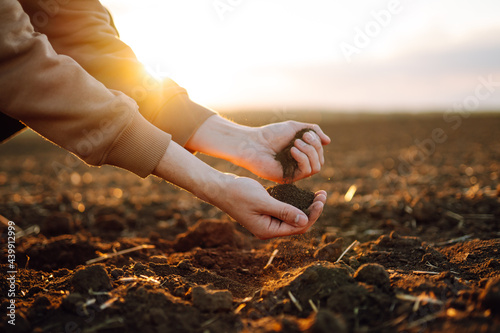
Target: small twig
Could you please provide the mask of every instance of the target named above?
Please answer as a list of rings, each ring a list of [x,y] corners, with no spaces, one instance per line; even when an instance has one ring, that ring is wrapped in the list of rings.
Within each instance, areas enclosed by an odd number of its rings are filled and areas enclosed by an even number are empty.
[[[432,268],[439,268],[439,267],[434,265],[427,261],[426,264],[428,266]]]
[[[87,261],[86,262],[87,265],[90,264],[108,259],[114,257],[124,254],[144,249],[156,248],[155,247],[154,245],[141,245],[131,248],[112,253],[108,254],[105,254],[97,258],[92,259]]]
[[[297,308],[298,310],[302,312],[303,310],[303,309],[299,302],[298,301],[290,291],[288,291],[288,294],[290,299],[294,304]]]
[[[96,324],[95,326],[85,328],[82,332],[85,333],[95,332],[102,331],[113,328],[122,328],[124,323],[124,319],[120,317],[115,317],[113,318],[107,318],[105,322]]]
[[[467,239],[471,238],[474,234],[470,234],[466,235],[456,238],[447,241],[436,243],[434,243],[433,246],[441,246],[448,245],[456,243],[467,240]]]
[[[267,269],[272,263],[272,262],[277,254],[278,253],[278,249],[275,249],[272,253],[267,263],[264,267],[263,269]]]
[[[437,275],[441,274],[441,272],[427,271],[420,271],[416,270],[418,271],[412,271],[413,274],[424,274]]]
[[[19,238],[25,237],[31,235],[31,234],[35,234],[36,235],[40,233],[40,227],[37,225],[32,225],[24,229],[19,228],[19,231],[16,232],[16,237]]]
[[[216,315],[216,316],[208,320],[201,324],[202,329],[203,328],[206,327],[210,325],[219,319],[219,316]]]
[[[114,297],[108,300],[104,303],[100,305],[100,309],[103,310],[109,307],[116,301],[120,298],[118,297]]]
[[[308,301],[311,307],[315,313],[318,313],[318,309],[317,307],[311,299],[308,300],[310,301]]]
[[[461,215],[454,212],[448,210],[447,212],[446,210],[446,215],[458,221],[458,222],[462,222],[464,221],[464,217]]]
[[[411,329],[416,327],[422,324],[426,323],[435,319],[439,317],[440,315],[440,313],[435,313],[437,314],[430,314],[423,317],[408,324],[408,328]]]
[[[140,277],[149,282],[151,282],[156,284],[160,284],[162,283],[158,280],[150,276],[142,275],[140,275]]]
[[[494,219],[495,215],[493,214],[465,214],[462,216],[466,219],[480,219],[485,220]]]
[[[416,296],[404,294],[396,294],[396,298],[405,301],[415,302],[413,309],[413,311],[417,311],[421,302],[425,302],[440,305],[441,305],[445,304],[441,301],[424,295]]]
[[[247,306],[245,305],[247,304],[243,303],[241,304],[235,309],[234,313],[237,314],[245,307]]]
[[[122,282],[136,282],[138,281],[151,282],[155,284],[160,284],[160,281],[157,280],[151,277],[145,276],[146,275],[142,275],[139,277],[124,277],[117,280],[117,281]]]
[[[336,261],[335,263],[341,262],[340,261],[347,252],[353,247],[359,243],[356,239],[340,256]]]

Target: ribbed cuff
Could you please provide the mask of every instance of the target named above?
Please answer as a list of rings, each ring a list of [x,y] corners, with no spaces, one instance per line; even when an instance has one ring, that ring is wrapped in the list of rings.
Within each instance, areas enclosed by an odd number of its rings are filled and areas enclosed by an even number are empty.
[[[143,178],[148,176],[154,170],[165,153],[171,139],[171,135],[161,130],[149,122],[137,111],[131,122],[115,142],[113,147],[105,159],[104,164],[114,165],[128,170]]]
[[[182,146],[186,144],[189,139],[204,122],[211,116],[217,114],[217,113],[190,100],[186,92],[172,97],[168,101],[162,108],[157,116],[152,123],[162,130],[172,135],[172,140]]]

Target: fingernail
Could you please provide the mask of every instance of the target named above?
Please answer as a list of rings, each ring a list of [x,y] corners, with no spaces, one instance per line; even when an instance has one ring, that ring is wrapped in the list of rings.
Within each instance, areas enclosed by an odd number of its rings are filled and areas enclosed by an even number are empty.
[[[297,214],[297,215],[294,222],[295,222],[295,225],[299,227],[303,227],[307,225],[308,221],[308,219],[302,215],[301,214]]]
[[[306,132],[303,137],[305,140],[309,141],[313,139],[312,134],[308,132]]]

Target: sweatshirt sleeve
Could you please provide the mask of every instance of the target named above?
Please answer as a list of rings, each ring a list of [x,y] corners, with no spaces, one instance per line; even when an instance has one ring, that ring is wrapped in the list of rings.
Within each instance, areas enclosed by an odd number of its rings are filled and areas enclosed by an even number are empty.
[[[117,31],[111,21],[110,15],[98,0],[79,0],[65,1],[51,7],[39,0],[20,0],[25,10],[31,18],[31,22],[36,30],[48,36],[49,41],[57,53],[67,55],[76,61],[90,74],[109,89],[121,91],[138,102],[140,113],[149,121],[159,128],[172,135],[172,139],[183,146],[206,119],[216,113],[192,101],[185,90],[172,80],[168,78],[158,79],[151,75],[138,60],[131,48],[119,39]],[[159,31],[151,31],[150,35],[144,36],[156,43],[168,43],[168,39],[164,33]]]
[[[110,90],[87,73],[71,58],[56,54],[45,36],[34,31],[29,19],[17,0],[0,0],[0,89],[0,110],[11,117],[19,120],[49,140],[74,153],[90,165],[111,164],[131,171],[142,177],[149,175],[159,162],[167,149],[171,136],[162,131],[147,121],[138,111],[138,106],[133,100],[122,93]]]

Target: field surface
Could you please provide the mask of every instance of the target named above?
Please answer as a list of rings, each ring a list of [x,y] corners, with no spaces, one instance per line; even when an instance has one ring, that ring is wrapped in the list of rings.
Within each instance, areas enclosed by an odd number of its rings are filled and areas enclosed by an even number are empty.
[[[327,205],[321,217],[310,231],[302,236],[259,241],[217,209],[154,177],[141,179],[128,172],[111,167],[92,168],[35,135],[27,132],[0,147],[0,215],[16,224],[15,255],[15,327],[7,323],[10,290],[7,227],[2,224],[1,283],[1,331],[30,332],[329,332],[500,332],[500,114],[472,115],[466,118],[456,115],[329,115],[322,113],[269,112],[256,115],[241,114],[232,116],[239,122],[255,125],[290,119],[318,122],[333,141],[325,150],[326,164],[319,174],[296,183],[301,188],[328,191]],[[199,156],[219,170],[252,176],[247,172],[216,159]],[[266,187],[272,183],[260,180]]]

